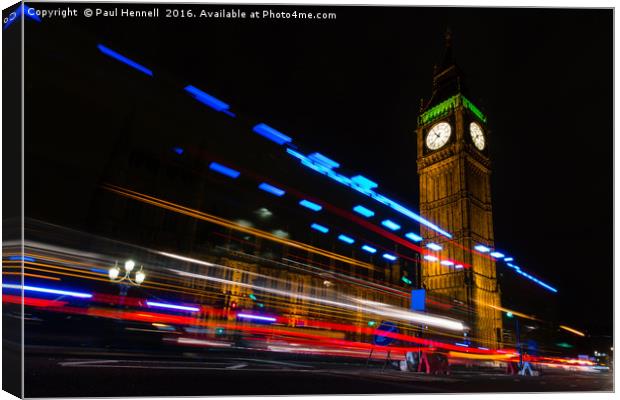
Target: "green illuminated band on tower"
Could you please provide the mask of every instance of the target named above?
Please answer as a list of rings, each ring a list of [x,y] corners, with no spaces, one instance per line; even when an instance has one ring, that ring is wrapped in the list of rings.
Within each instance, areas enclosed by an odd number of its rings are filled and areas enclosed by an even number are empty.
[[[486,123],[487,119],[485,115],[472,103],[462,95],[457,94],[438,104],[429,109],[419,116],[419,124],[423,125],[429,123],[442,117],[461,104],[468,109],[482,121]]]
[[[420,124],[426,124],[439,118],[443,116],[458,105],[458,99],[459,95],[455,95],[440,103],[428,110],[419,116]]]
[[[476,106],[463,96],[461,96],[463,101],[463,105],[467,108],[474,114],[482,121],[486,123],[487,119],[486,117]]]

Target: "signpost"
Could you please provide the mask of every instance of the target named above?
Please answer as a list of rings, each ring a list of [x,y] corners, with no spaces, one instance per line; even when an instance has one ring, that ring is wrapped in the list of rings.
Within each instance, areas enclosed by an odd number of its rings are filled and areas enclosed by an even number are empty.
[[[373,345],[377,346],[386,347],[388,346],[396,340],[392,337],[386,335],[392,333],[398,333],[399,329],[394,322],[387,321],[383,321],[377,328],[374,333],[373,338]],[[385,368],[387,364],[390,359],[391,350],[388,349],[387,356],[382,369],[386,369]],[[373,347],[370,352],[369,356],[367,360],[367,366],[375,348]]]

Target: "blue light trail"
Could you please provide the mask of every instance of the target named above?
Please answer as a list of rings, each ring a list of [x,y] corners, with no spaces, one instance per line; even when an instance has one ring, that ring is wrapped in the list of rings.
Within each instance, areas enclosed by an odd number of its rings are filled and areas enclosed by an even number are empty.
[[[24,10],[26,11],[25,16],[35,21],[39,22],[43,21],[42,20],[40,16],[36,14],[36,10],[33,8],[26,5],[24,5]]]
[[[292,139],[286,135],[267,125],[263,123],[260,123],[253,127],[253,131],[258,134],[280,145],[292,142]]]
[[[306,156],[292,149],[287,148],[287,153],[301,161],[302,165],[306,166],[318,172],[375,200],[389,207],[398,212],[446,237],[451,238],[451,234],[443,230],[436,225],[428,221],[395,201],[388,198],[366,187],[360,185],[352,181],[351,178],[346,177],[336,172],[322,164],[313,160]]]
[[[180,147],[175,147],[172,149],[176,154],[181,155],[184,153],[184,149]]]
[[[348,244],[352,244],[355,243],[355,240],[352,238],[343,234],[342,234],[338,236],[338,239]]]
[[[351,178],[351,181],[362,187],[366,188],[367,189],[374,189],[378,187],[378,184],[361,175],[358,175]]]
[[[401,227],[400,225],[390,220],[385,220],[381,222],[382,225],[393,231],[399,230]]]
[[[285,191],[281,189],[264,182],[257,187],[260,189],[267,192],[279,197],[283,196],[285,193]]]
[[[430,242],[432,243],[427,243],[426,246],[428,248],[435,251],[439,251],[442,250],[442,246],[439,245],[435,243]]]
[[[250,314],[240,313],[238,313],[237,316],[239,318],[255,320],[271,322],[276,322],[276,318]]]
[[[425,260],[435,262],[433,261],[438,261],[438,258],[432,255],[424,255],[424,257],[423,257]]]
[[[41,22],[42,21],[41,17],[36,14],[36,10],[26,5],[22,5],[20,4],[13,13],[10,13],[7,18],[7,22],[4,24],[3,29],[6,29],[14,23],[14,21],[18,19],[22,14],[22,7],[26,10],[25,17],[29,18],[37,22]]]
[[[363,245],[362,248],[363,250],[373,254],[376,253],[377,250],[376,249],[372,247],[367,245]]]
[[[328,233],[330,229],[322,225],[315,223],[314,222],[311,226],[311,228],[323,233]]]
[[[383,253],[383,258],[384,258],[391,261],[395,261],[397,258],[396,256],[386,253],[384,255]]]
[[[490,256],[494,258],[504,258],[505,255],[503,253],[495,251],[494,251],[490,253]]]
[[[367,208],[360,205],[358,205],[353,208],[354,211],[363,216],[369,218],[375,215],[375,214],[372,210],[368,209]]]
[[[482,253],[486,253],[490,251],[491,249],[483,245],[479,245],[481,244],[474,246],[474,249]]]
[[[23,291],[30,291],[50,294],[54,294],[73,297],[80,298],[92,298],[93,296],[92,294],[77,292],[55,289],[25,285],[23,287]],[[3,284],[2,287],[8,289],[12,289],[21,290],[23,286],[15,284]]]
[[[321,154],[321,153],[316,152],[309,155],[308,156],[309,159],[329,169],[337,168],[341,165],[339,163]]]
[[[22,261],[34,262],[36,261],[35,258],[27,256],[10,256],[9,255],[8,260],[15,261]]]
[[[166,303],[147,301],[147,305],[150,307],[154,307],[161,308],[171,309],[183,311],[197,312],[201,309],[198,307],[184,306]]]
[[[153,72],[149,69],[124,56],[117,52],[101,44],[96,47],[103,53],[117,60],[122,62],[131,67],[149,76],[153,76]]]
[[[545,288],[555,293],[557,293],[557,289],[553,288],[553,287],[526,273],[520,269],[520,267],[510,263],[507,263],[508,266],[512,268],[519,274],[527,278]]]
[[[210,169],[226,176],[230,177],[234,179],[238,178],[240,174],[240,172],[220,164],[215,162],[212,162],[209,166]]]
[[[230,106],[224,102],[191,85],[188,85],[183,89],[193,95],[194,98],[204,104],[217,111],[224,112],[229,110]],[[228,115],[234,116],[235,115],[229,112],[228,111]]]
[[[304,199],[299,202],[299,206],[300,205],[309,209],[316,212],[320,211],[322,208],[322,206],[320,205]]]
[[[423,238],[420,236],[412,232],[410,232],[406,234],[405,237],[415,242],[418,242],[423,241]]]

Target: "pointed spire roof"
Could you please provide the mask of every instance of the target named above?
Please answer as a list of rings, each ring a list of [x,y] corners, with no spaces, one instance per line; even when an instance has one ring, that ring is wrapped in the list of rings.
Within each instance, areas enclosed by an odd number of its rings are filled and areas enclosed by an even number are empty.
[[[434,105],[456,94],[464,92],[463,80],[464,75],[458,66],[455,60],[453,50],[453,33],[448,26],[444,35],[444,48],[442,60],[439,65],[435,65],[433,75],[432,95],[428,101],[423,106],[423,111]]]
[[[452,30],[448,26],[444,35],[444,53],[441,65],[442,70],[449,67],[449,66],[454,64],[454,59],[452,49]]]

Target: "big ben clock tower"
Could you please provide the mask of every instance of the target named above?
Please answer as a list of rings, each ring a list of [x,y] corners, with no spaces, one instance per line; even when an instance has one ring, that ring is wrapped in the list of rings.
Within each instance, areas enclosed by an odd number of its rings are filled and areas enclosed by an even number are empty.
[[[432,95],[428,101],[422,101],[417,128],[417,163],[420,185],[420,213],[426,219],[432,221],[451,233],[451,239],[423,227],[421,232],[426,241],[440,244],[443,248],[440,254],[444,259],[455,260],[455,265],[445,265],[437,261],[422,260],[422,282],[427,291],[442,294],[465,304],[470,311],[467,323],[471,340],[489,348],[497,348],[501,339],[501,314],[496,307],[500,307],[500,294],[497,280],[495,263],[491,257],[473,250],[479,244],[493,248],[494,242],[490,183],[491,165],[488,150],[489,134],[486,117],[466,96],[462,73],[453,60],[452,53],[451,32],[446,32],[446,47],[443,62],[434,70]]]

